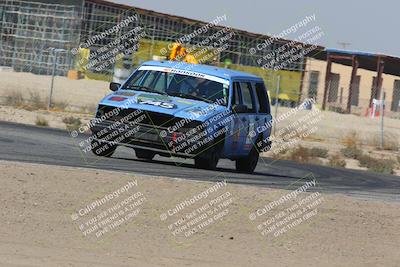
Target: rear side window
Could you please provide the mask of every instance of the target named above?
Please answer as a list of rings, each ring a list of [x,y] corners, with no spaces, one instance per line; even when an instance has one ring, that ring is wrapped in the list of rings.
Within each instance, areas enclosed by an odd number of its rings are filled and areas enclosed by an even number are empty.
[[[250,83],[242,82],[241,81],[240,85],[242,96],[243,104],[247,106],[248,110],[248,113],[253,113],[255,112],[255,108],[253,104],[252,95],[252,90],[251,85]]]
[[[260,113],[265,113],[270,114],[270,106],[267,91],[266,93],[266,89],[263,83],[253,83],[256,93],[257,105],[257,111]]]

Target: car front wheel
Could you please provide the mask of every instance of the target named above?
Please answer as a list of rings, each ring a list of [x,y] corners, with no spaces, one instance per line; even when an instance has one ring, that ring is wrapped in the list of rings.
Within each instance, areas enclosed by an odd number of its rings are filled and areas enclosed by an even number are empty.
[[[219,160],[220,156],[220,151],[218,146],[210,149],[212,150],[208,152],[206,156],[204,155],[197,157],[194,158],[196,168],[198,168],[210,170],[215,170]]]
[[[137,158],[141,159],[152,160],[154,158],[155,154],[154,152],[148,150],[136,149],[135,148],[135,153]]]
[[[111,157],[115,151],[117,147],[116,145],[112,145],[108,143],[102,142],[97,140],[93,140],[91,143],[91,152],[97,156],[106,157]]]

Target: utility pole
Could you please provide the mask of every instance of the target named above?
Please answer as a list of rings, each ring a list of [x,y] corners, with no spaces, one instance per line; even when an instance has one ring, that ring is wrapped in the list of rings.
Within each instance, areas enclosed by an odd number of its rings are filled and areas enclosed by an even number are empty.
[[[54,81],[56,70],[57,60],[58,52],[63,52],[67,50],[61,49],[49,48],[49,49],[53,54],[53,63],[52,76],[51,80],[49,96],[48,101],[48,110],[50,110],[51,106],[53,91]]]
[[[277,78],[276,90],[275,101],[275,112],[274,125],[273,129],[274,129],[273,133],[275,137],[276,127],[276,121],[278,114],[279,97],[280,87],[280,77],[281,79],[280,74]]]
[[[384,118],[385,100],[385,93],[383,89],[381,89],[380,104],[380,148],[383,149],[384,145]]]

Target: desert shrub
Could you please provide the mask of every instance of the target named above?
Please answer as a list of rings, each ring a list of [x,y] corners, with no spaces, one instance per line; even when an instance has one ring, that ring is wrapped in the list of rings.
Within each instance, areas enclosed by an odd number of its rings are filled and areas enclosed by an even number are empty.
[[[347,134],[341,139],[341,143],[346,147],[342,149],[341,150],[342,155],[348,158],[350,158],[357,159],[362,153],[362,151],[358,148],[358,144],[361,143],[357,133],[358,132],[352,131]]]
[[[69,104],[67,102],[61,101],[56,101],[52,103],[52,108],[60,111],[64,111],[68,108]]]
[[[95,114],[97,107],[97,105],[86,105],[88,106],[81,107],[81,111],[82,113]]]
[[[299,162],[309,162],[312,157],[311,158],[310,150],[307,148],[300,145],[300,146],[297,147],[289,151],[288,152],[285,156],[285,159],[287,159]]]
[[[360,166],[365,167],[367,167],[373,164],[373,160],[374,161],[376,160],[368,155],[364,154],[361,155],[357,158],[359,161]]]
[[[9,92],[6,96],[6,101],[7,105],[9,105],[13,106],[18,107],[23,105],[24,101],[22,94],[20,91],[11,91],[13,92]]]
[[[393,171],[395,163],[393,160],[385,159],[378,159],[371,157],[368,155],[362,154],[358,159],[360,163],[360,166],[367,167],[370,171],[388,174],[393,174]]]
[[[342,155],[348,158],[357,159],[361,154],[362,156],[362,151],[356,147],[346,147],[342,149],[341,150]]]
[[[368,167],[368,169],[374,172],[377,172],[387,174],[392,174],[394,173],[393,168],[394,170],[394,163],[392,160],[386,159],[376,159],[376,160],[373,164]]]
[[[314,148],[309,149],[309,153],[311,157],[315,157],[326,158],[328,157],[328,150],[324,148],[312,147]]]
[[[356,148],[360,142],[360,140],[356,131],[351,131],[345,135],[341,140],[341,142],[345,147],[350,148]]]
[[[47,107],[45,102],[41,98],[38,92],[30,92],[29,105],[29,107],[33,109],[33,110],[42,109],[46,109]]]
[[[80,119],[81,118],[76,118],[72,116],[68,117],[64,117],[62,121],[66,124],[66,129],[69,130],[78,130],[82,123]]]
[[[36,116],[35,125],[40,126],[48,126],[49,124],[47,120],[45,118],[38,116],[37,118]]]
[[[317,158],[327,158],[328,156],[328,151],[327,149],[319,148],[313,147],[315,148],[308,148],[300,145],[288,151],[283,157],[285,159],[306,163],[310,163],[323,165],[323,161]]]
[[[399,141],[397,136],[393,134],[387,133],[385,133],[384,136],[383,149],[386,150],[396,151],[399,150]],[[380,138],[381,138],[380,134],[376,134],[368,140],[368,144],[378,149],[381,149],[381,142]]]
[[[335,154],[329,157],[328,166],[333,167],[345,167],[346,165],[346,164],[345,160],[342,159],[339,154]]]

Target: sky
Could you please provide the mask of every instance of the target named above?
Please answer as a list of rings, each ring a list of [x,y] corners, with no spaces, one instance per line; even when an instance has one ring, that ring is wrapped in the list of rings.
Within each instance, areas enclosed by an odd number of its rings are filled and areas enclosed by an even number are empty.
[[[241,3],[237,0],[207,0],[197,1],[189,0],[183,1],[149,0],[145,1],[127,0],[111,0],[114,2],[194,19],[205,21],[210,21],[219,16],[226,14],[227,20],[220,24],[261,34],[279,34],[284,30],[302,20],[307,16],[315,15],[314,25],[320,26],[325,35],[318,40],[318,44],[331,48],[343,49],[343,45],[338,43],[350,43],[345,49],[356,51],[363,51],[386,54],[400,57],[400,18],[399,14],[400,6],[400,0],[382,0],[378,1],[364,0],[337,0],[333,1],[319,0],[299,0],[259,1],[247,0]],[[289,34],[285,39],[292,39],[298,36]]]

